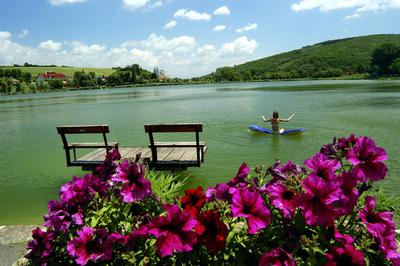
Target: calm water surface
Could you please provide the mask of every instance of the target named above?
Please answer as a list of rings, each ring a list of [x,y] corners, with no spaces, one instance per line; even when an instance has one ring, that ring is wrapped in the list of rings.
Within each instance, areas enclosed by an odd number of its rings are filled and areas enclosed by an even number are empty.
[[[119,141],[120,146],[144,146],[148,144],[148,138],[144,131],[143,124],[152,123],[202,122],[205,128],[200,138],[207,142],[209,148],[203,166],[184,172],[192,176],[189,186],[201,185],[207,187],[227,180],[234,176],[241,163],[270,165],[278,158],[282,161],[292,160],[299,164],[319,150],[320,146],[331,141],[333,136],[346,136],[352,133],[370,136],[389,153],[389,177],[381,184],[395,195],[400,192],[399,138],[400,128],[400,81],[305,81],[300,82],[245,83],[110,89],[106,90],[60,92],[34,95],[0,96],[0,224],[40,224],[49,199],[58,198],[58,188],[74,175],[83,175],[79,168],[67,168],[60,138],[56,131],[56,126],[64,124],[109,124],[111,129],[110,140]],[[297,113],[291,122],[284,124],[285,128],[305,127],[307,132],[296,136],[275,136],[253,133],[247,129],[249,124],[261,124],[261,115],[269,116],[274,109],[280,111],[282,118]]]

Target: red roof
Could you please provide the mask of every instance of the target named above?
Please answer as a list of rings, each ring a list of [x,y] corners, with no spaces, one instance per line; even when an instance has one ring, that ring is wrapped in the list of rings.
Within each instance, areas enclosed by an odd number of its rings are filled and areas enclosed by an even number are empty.
[[[39,78],[40,77],[44,79],[54,79],[52,78],[61,79],[65,79],[65,74],[61,73],[51,72],[44,72],[46,73],[39,74]]]

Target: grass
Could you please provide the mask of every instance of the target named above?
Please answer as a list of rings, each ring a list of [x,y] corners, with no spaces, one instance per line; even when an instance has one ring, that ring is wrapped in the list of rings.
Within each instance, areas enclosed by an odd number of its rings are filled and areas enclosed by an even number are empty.
[[[24,67],[0,66],[1,68],[6,69],[19,69],[23,72],[27,72],[31,73],[33,78],[36,78],[37,75],[41,73],[53,71],[52,72],[64,73],[67,77],[72,77],[74,73],[74,72],[83,70],[86,72],[95,72],[97,76],[101,75],[99,76],[105,75],[103,76],[108,76],[115,71],[115,69],[109,68],[93,68],[81,67],[83,68],[75,67]]]

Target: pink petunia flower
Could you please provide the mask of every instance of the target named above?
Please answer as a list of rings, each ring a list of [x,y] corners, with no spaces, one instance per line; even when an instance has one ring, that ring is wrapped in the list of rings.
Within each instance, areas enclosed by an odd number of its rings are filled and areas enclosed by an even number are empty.
[[[286,218],[291,219],[294,217],[295,212],[298,205],[298,201],[297,196],[294,192],[290,190],[284,185],[279,183],[274,183],[276,184],[269,185],[266,189],[269,194],[269,197],[270,203],[278,209],[279,209],[282,214],[282,216]]]
[[[68,230],[71,224],[79,225],[83,225],[83,210],[79,206],[75,205],[69,205],[65,203],[54,200],[50,200],[48,204],[48,213],[44,217],[45,223],[42,225],[51,228],[56,232],[60,231],[64,232]]]
[[[357,178],[351,173],[353,172],[344,172],[339,175],[338,176],[336,181],[343,193],[338,203],[338,210],[342,216],[343,215],[350,214],[353,210],[357,203],[360,193],[356,188],[355,190],[355,188],[357,184]]]
[[[261,196],[258,192],[254,192],[250,190],[245,188],[237,189],[233,190],[231,209],[232,213],[234,217],[242,217],[246,218],[248,226],[248,233],[253,234],[257,233],[261,229],[266,228],[270,221],[270,212],[264,204],[263,200]]]
[[[325,255],[327,260],[327,261],[324,266],[358,266],[362,266],[366,265],[364,254],[359,250],[355,249],[353,245],[352,245],[347,244],[342,247],[335,247],[330,250],[330,252]]]
[[[340,163],[338,160],[334,159],[330,159],[321,153],[316,153],[314,156],[304,161],[304,164],[309,167],[312,171],[311,175],[314,175],[328,181],[332,181],[336,179],[335,171],[341,167]]]
[[[109,187],[109,183],[101,181],[98,177],[92,174],[87,174],[83,178],[79,178],[74,176],[72,181],[67,183],[62,186],[59,192],[61,199],[61,201],[70,205],[79,205],[84,204],[91,200],[96,193],[99,193],[100,195],[104,194]]]
[[[114,163],[114,161],[122,159],[118,149],[117,150],[116,148],[112,150],[107,154],[103,164],[97,167],[96,166],[95,172],[98,177],[103,181],[106,181],[110,179],[113,174],[115,174],[115,169],[117,168],[117,164]]]
[[[145,168],[144,164],[140,164],[136,162],[131,162],[128,160],[126,160],[117,167],[116,172],[111,179],[114,182],[120,182],[124,184],[120,192],[123,198],[123,201],[129,203],[142,200],[152,195],[151,184],[149,180],[145,178]]]
[[[371,235],[377,238],[384,236],[388,230],[394,232],[395,226],[393,219],[393,214],[387,211],[383,212],[375,212],[374,210],[376,206],[376,199],[368,195],[365,199],[365,207],[359,211],[359,216],[364,224],[365,224],[368,231]]]
[[[260,259],[259,264],[259,266],[295,266],[296,264],[294,259],[293,256],[281,248],[279,247],[265,253]]]
[[[206,194],[206,198],[208,202],[212,202],[216,200],[225,200],[229,202],[231,202],[231,195],[229,192],[230,187],[226,184],[222,183],[221,184],[217,184],[215,187],[211,187],[207,189]]]
[[[237,185],[240,184],[248,184],[248,182],[246,179],[247,176],[250,171],[250,169],[247,165],[246,163],[242,163],[235,177],[228,182],[228,186],[232,187]]]
[[[28,244],[29,253],[25,256],[30,259],[38,258],[40,261],[41,265],[46,265],[46,259],[52,254],[53,250],[52,243],[55,237],[55,236],[54,232],[50,231],[43,231],[38,227],[32,231],[32,239]]]
[[[157,238],[156,245],[158,251],[162,257],[172,255],[175,250],[179,252],[187,252],[192,250],[194,245],[197,243],[197,239],[196,235],[193,231],[197,224],[197,222],[189,212],[184,212],[176,205],[167,204],[163,206],[167,210],[167,215],[158,217],[151,221],[148,226],[148,232]]]
[[[123,240],[123,236],[114,233],[110,234],[104,229],[98,229],[94,230],[93,228],[84,226],[81,231],[77,231],[78,236],[67,243],[67,250],[68,254],[74,258],[76,263],[80,265],[86,265],[90,261],[96,262],[101,261],[107,261],[112,258],[113,248],[113,244],[119,242]]]
[[[393,214],[387,211],[383,212],[375,212],[374,210],[376,206],[376,199],[368,195],[365,200],[365,206],[360,212],[359,216],[361,220],[366,226],[367,230],[374,238],[381,251],[384,253],[386,258],[395,262],[400,262],[400,255],[397,251],[397,242],[395,238],[395,224],[393,218]]]
[[[196,226],[195,231],[199,236],[199,243],[205,246],[209,251],[213,252],[217,252],[221,250],[225,247],[226,243],[226,239],[228,234],[228,230],[226,224],[220,220],[219,212],[208,210],[207,211],[200,213],[198,219],[199,224]]]
[[[358,137],[356,140],[356,144],[350,149],[346,155],[346,159],[354,165],[353,171],[356,177],[362,182],[366,182],[368,180],[375,181],[383,179],[386,175],[388,171],[387,166],[382,162],[388,159],[388,156],[383,148],[376,147],[375,142],[371,139],[367,137]]]
[[[302,211],[304,217],[307,224],[315,226],[322,225],[331,225],[334,219],[337,214],[334,204],[341,198],[342,193],[338,186],[334,182],[328,181],[323,180],[323,179],[313,175],[311,175],[302,181],[302,185],[306,192],[300,195],[300,207]]]

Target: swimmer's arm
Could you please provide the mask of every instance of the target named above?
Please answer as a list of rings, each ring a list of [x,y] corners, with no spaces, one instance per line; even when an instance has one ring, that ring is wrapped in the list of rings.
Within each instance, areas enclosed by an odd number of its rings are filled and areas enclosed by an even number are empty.
[[[279,121],[286,122],[290,121],[294,116],[296,114],[292,114],[289,118],[285,119],[283,118],[279,119]]]
[[[266,116],[261,116],[264,122],[269,122],[272,120],[270,119],[267,120],[265,117]]]

